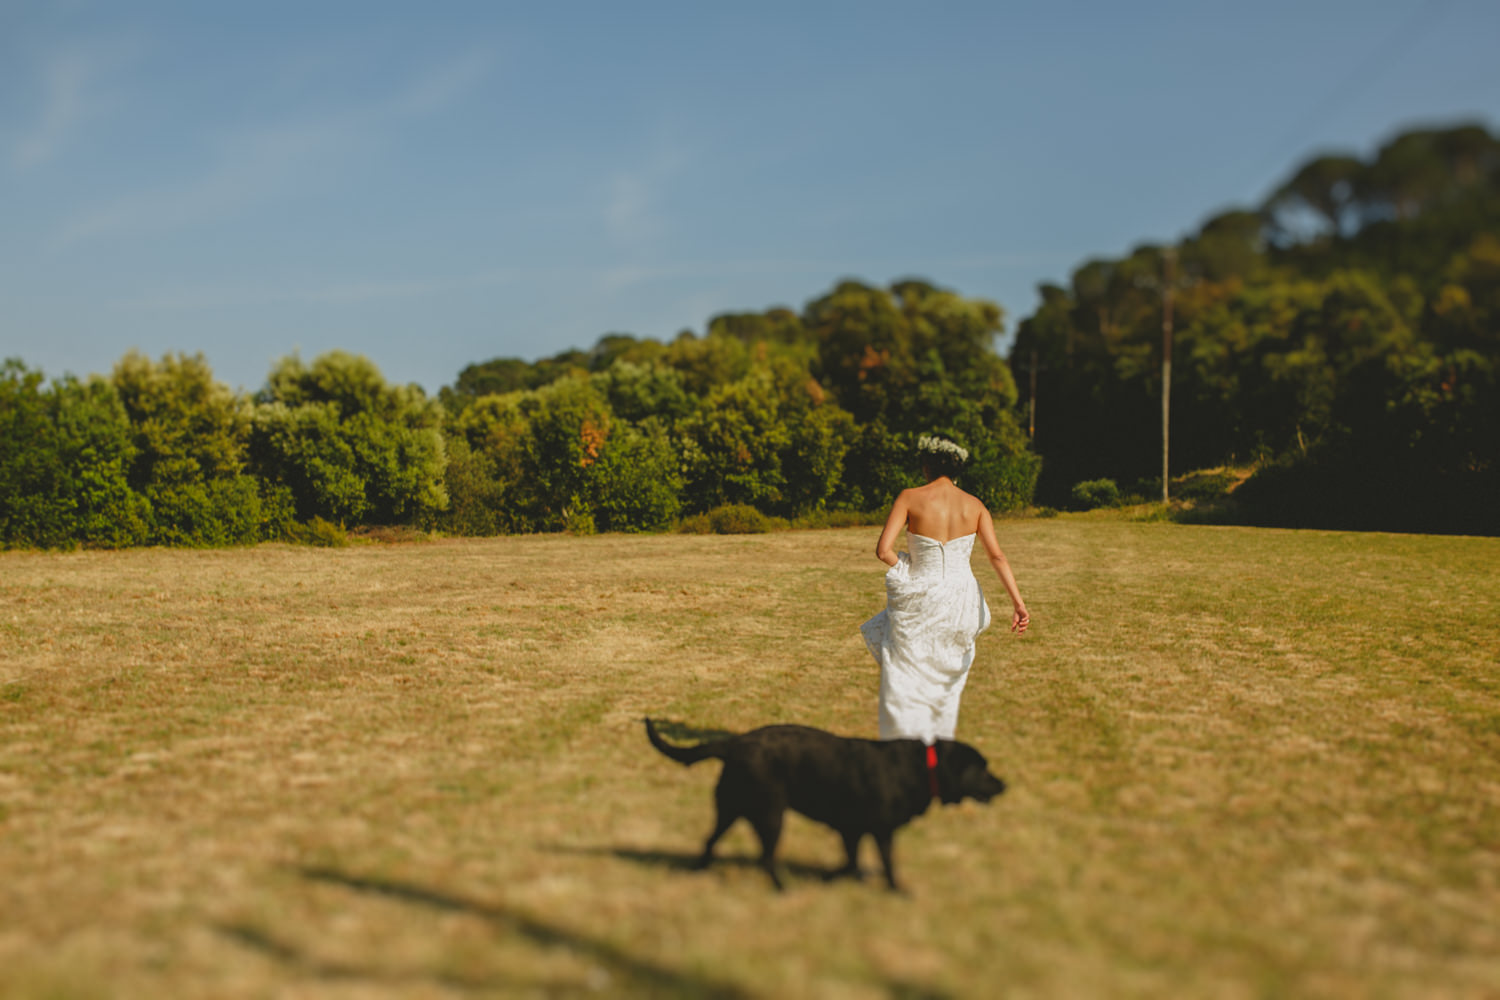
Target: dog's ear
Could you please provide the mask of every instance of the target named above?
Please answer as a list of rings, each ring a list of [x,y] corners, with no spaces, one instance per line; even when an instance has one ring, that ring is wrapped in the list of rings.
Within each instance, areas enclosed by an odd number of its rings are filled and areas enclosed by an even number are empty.
[[[968,797],[985,802],[1004,791],[1005,785],[1003,781],[989,772],[986,758],[970,745],[955,741],[940,746],[938,757],[939,787],[942,801],[946,804],[957,803]]]
[[[971,763],[964,758],[973,753],[972,749],[957,741],[939,740],[935,743],[937,754],[937,784],[940,801],[945,804],[952,804],[962,801],[964,795],[965,773]]]
[[[968,762],[982,769],[988,769],[988,762],[986,757],[976,748],[969,744],[959,741],[954,741],[955,750]]]

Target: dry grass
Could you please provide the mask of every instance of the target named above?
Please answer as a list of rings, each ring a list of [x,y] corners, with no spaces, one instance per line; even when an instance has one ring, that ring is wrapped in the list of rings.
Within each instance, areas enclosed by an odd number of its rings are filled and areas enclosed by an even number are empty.
[[[909,897],[888,895],[877,879],[824,886],[817,874],[841,858],[833,833],[793,819],[782,842],[790,891],[777,896],[753,866],[749,831],[731,833],[712,872],[685,871],[710,823],[713,762],[685,771],[648,748],[637,720],[648,713],[687,728],[738,730],[782,720],[873,736],[876,677],[856,628],[882,601],[873,528],[751,536],[543,537],[306,549],[0,555],[0,995],[25,997],[938,996],[1492,997],[1500,994],[1500,540],[1199,528],[1070,517],[1001,525],[1036,623],[1023,640],[996,629],[984,636],[959,728],[1013,785],[995,805],[933,811],[896,842]]]

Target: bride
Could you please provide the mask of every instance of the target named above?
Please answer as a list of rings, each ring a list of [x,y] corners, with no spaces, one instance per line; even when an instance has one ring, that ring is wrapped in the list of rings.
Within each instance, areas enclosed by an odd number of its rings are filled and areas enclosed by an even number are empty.
[[[886,575],[887,607],[861,627],[865,641],[880,667],[879,732],[881,739],[918,738],[929,744],[938,739],[954,739],[960,698],[974,657],[975,639],[990,624],[990,612],[969,565],[976,536],[1014,606],[1010,630],[1022,635],[1031,621],[1007,560],[997,542],[991,514],[980,500],[958,488],[953,481],[968,459],[968,451],[946,438],[923,436],[917,444],[926,485],[902,491],[895,500],[876,547],[876,556],[890,567]],[[894,546],[902,526],[907,529],[909,553],[896,553]]]

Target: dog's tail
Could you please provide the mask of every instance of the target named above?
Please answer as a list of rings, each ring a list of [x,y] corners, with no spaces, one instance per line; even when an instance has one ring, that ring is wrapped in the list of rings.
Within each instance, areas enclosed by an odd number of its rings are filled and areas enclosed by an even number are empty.
[[[650,718],[644,720],[647,735],[653,746],[666,756],[686,766],[711,757],[723,757],[724,741],[720,740],[684,747],[674,746],[666,742],[659,734]]]

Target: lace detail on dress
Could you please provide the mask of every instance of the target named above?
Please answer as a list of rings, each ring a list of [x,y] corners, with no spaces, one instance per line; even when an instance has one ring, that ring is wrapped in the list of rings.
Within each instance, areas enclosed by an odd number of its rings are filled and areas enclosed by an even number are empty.
[[[938,738],[953,739],[960,697],[973,659],[975,638],[990,624],[991,615],[969,565],[975,537],[972,533],[943,542],[908,531],[910,554],[902,553],[886,574],[887,607],[862,626],[862,636],[881,669],[880,706],[880,738],[919,738],[929,743]]]

